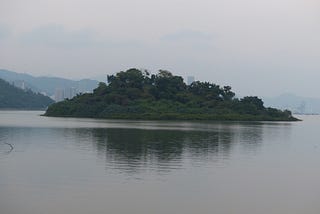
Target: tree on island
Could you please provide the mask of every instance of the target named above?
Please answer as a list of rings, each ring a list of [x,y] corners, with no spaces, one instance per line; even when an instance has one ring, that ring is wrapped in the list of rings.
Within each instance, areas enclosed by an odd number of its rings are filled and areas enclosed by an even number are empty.
[[[53,104],[48,109],[45,115],[50,116],[84,117],[126,119],[168,119],[191,120],[282,120],[286,121],[297,120],[292,116],[290,111],[282,111],[277,109],[264,107],[262,100],[255,96],[248,96],[240,99],[235,98],[235,94],[230,86],[220,86],[214,83],[195,81],[190,85],[186,85],[181,76],[175,76],[170,72],[165,70],[161,70],[156,74],[151,74],[147,71],[144,71],[133,68],[126,71],[122,71],[113,75],[107,75],[107,84],[101,82],[98,87],[94,89],[93,93],[81,94],[69,100]]]

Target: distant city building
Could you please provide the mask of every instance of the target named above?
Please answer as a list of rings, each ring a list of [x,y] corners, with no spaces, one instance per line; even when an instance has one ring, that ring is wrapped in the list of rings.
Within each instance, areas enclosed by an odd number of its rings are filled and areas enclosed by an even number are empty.
[[[23,80],[22,82],[21,89],[26,90],[25,82]]]
[[[67,98],[70,99],[74,97],[75,95],[76,97],[77,91],[75,87],[70,87],[72,88],[66,88],[65,91],[65,97],[63,98]]]
[[[191,85],[195,80],[194,76],[188,76],[187,79],[187,85]]]
[[[57,102],[63,101],[65,97],[65,94],[63,89],[59,88],[58,87],[55,91],[54,101],[55,100]]]
[[[72,88],[63,88],[65,89],[60,88],[56,88],[55,90],[54,99],[56,102],[63,101],[65,99],[70,99],[77,95],[78,90],[74,87],[70,87]]]
[[[77,95],[77,89],[75,87],[71,87],[73,88],[70,88],[70,92],[71,98],[72,98]]]

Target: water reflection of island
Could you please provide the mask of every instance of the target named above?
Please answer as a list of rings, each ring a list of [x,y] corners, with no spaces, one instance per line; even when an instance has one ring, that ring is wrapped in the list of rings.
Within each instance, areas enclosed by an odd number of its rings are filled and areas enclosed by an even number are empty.
[[[214,161],[218,161],[228,160],[232,154],[233,149],[241,148],[246,151],[256,151],[263,142],[265,137],[269,140],[278,133],[288,133],[290,124],[225,124],[223,125],[215,126],[211,129],[203,130],[165,130],[151,129],[147,130],[143,129],[118,128],[110,129],[87,129],[86,133],[82,129],[77,129],[77,135],[82,136],[82,139],[89,138],[95,144],[93,145],[97,150],[98,156],[105,159],[107,167],[116,168],[125,171],[136,171],[152,169],[157,170],[169,170],[183,167],[188,161],[188,164],[200,164]]]

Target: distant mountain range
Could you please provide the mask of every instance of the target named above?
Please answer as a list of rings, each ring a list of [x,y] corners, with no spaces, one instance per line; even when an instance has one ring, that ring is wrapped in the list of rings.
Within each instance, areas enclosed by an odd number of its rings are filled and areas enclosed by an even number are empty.
[[[5,80],[10,83],[20,88],[24,89],[28,88],[35,92],[38,92],[49,96],[53,98],[58,94],[60,99],[73,97],[77,93],[92,92],[93,89],[97,87],[99,82],[95,80],[83,79],[78,81],[67,79],[56,77],[35,77],[31,75],[23,73],[19,73],[7,70],[0,69],[0,78]],[[61,100],[56,100],[59,101]]]
[[[56,77],[37,77],[24,73],[19,73],[3,69],[0,69],[0,78],[19,88],[24,89],[31,89],[32,91],[41,93],[48,96],[57,101],[60,101],[66,98],[70,98],[78,93],[92,92],[98,85],[99,81],[90,79],[74,80]],[[263,97],[264,104],[268,107],[278,108],[283,110],[288,109],[294,113],[303,114],[320,114],[320,98],[310,98],[306,97],[298,96],[294,94],[287,93],[274,97]]]
[[[275,97],[269,98],[271,97],[264,97],[263,99],[265,106],[267,106],[282,109],[282,110],[287,109],[297,114],[320,114],[320,99],[318,98],[311,98],[299,96],[292,94],[286,93],[288,94],[283,94]]]
[[[0,109],[44,109],[54,102],[52,99],[39,93],[35,93],[30,90],[25,90],[15,87],[9,83],[1,79],[0,80]]]

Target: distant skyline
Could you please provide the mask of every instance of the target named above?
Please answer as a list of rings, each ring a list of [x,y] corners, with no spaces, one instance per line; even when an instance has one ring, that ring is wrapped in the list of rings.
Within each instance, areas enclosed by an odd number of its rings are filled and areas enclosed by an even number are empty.
[[[44,1],[30,0],[26,1],[12,0],[3,0],[0,4],[0,68],[38,76],[56,76],[75,79],[90,78],[111,74],[134,67],[147,69],[154,73],[161,69],[165,69],[183,77],[194,76],[196,80],[208,81],[223,85],[231,85],[236,93],[243,95],[274,96],[288,92],[309,97],[318,97],[320,74],[320,2],[316,0],[271,0],[267,1],[257,0],[197,0],[164,0],[160,1],[146,0],[48,0]]]

